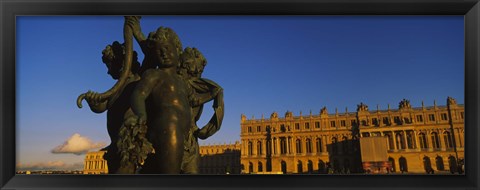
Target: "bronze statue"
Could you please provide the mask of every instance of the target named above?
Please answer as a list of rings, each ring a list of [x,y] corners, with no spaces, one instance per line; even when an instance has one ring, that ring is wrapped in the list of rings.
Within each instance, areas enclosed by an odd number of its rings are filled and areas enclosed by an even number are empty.
[[[111,142],[112,143],[103,149],[107,151],[104,157],[108,165],[109,173],[116,173],[119,167],[120,161],[120,156],[116,145],[119,138],[119,132],[122,125],[124,117],[128,117],[134,115],[130,107],[130,97],[136,83],[140,78],[138,72],[140,68],[140,65],[137,61],[136,52],[133,52],[133,63],[129,73],[128,74],[126,80],[119,90],[107,99],[101,100],[100,94],[90,91],[85,94],[85,98],[91,110],[96,113],[102,113],[107,111],[107,129]],[[107,67],[108,73],[113,79],[118,80],[120,77],[121,71],[123,67],[124,55],[124,45],[116,41],[109,45],[102,51],[103,56],[102,57],[103,62]]]
[[[138,16],[126,16],[124,31],[125,42],[123,46],[116,42],[105,49],[103,59],[109,70],[109,74],[118,81],[111,89],[104,93],[87,92],[79,96],[77,100],[78,107],[82,108],[81,101],[85,98],[93,112],[100,113],[107,110],[107,126],[112,143],[107,148],[106,158],[109,165],[109,173],[122,173],[126,174],[143,173],[167,174],[190,173],[198,173],[198,138],[203,139],[207,138],[220,129],[224,114],[223,89],[213,81],[200,77],[207,61],[196,48],[186,48],[183,52],[181,43],[176,33],[170,28],[160,27],[146,38],[141,31]],[[199,128],[196,124],[202,112],[203,104],[213,99],[213,107],[215,112],[206,126]],[[140,45],[145,57],[140,68],[132,47],[132,35]],[[131,63],[135,56],[134,64]]]
[[[185,140],[185,150],[181,168],[182,168],[182,173],[190,174],[194,174],[198,173],[199,157],[199,151],[198,138],[205,139],[209,137],[219,130],[224,116],[223,90],[217,83],[205,78],[201,78],[201,75],[207,62],[204,57],[198,49],[186,47],[182,54],[179,74],[184,77],[192,91],[194,92],[190,98],[192,109],[192,124],[189,131],[188,136]],[[199,129],[196,123],[199,119],[202,113],[204,103],[213,100],[214,100],[213,106],[214,110],[214,114],[211,118],[207,125]]]

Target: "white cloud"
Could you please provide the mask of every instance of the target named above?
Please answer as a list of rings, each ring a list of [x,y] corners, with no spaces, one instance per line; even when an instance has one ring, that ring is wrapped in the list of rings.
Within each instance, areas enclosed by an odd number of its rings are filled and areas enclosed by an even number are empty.
[[[84,154],[91,150],[96,149],[103,148],[106,144],[102,142],[97,143],[93,143],[92,140],[77,133],[75,133],[61,145],[57,146],[50,152],[55,153],[72,153],[76,155],[79,155]]]
[[[39,170],[82,170],[83,168],[83,163],[78,162],[80,163],[66,164],[65,162],[61,161],[51,161],[47,162],[27,163],[26,164],[20,163],[17,164],[16,167],[18,171],[24,171],[28,170],[32,171]]]

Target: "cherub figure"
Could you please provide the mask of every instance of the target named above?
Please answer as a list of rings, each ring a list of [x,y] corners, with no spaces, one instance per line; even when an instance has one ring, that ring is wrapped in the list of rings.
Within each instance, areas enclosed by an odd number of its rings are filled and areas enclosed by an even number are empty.
[[[137,126],[145,125],[148,127],[146,134],[148,141],[152,143],[155,153],[148,156],[140,173],[154,173],[179,174],[184,151],[184,141],[191,126],[191,109],[189,97],[191,93],[188,85],[182,77],[177,74],[177,67],[179,64],[179,56],[182,50],[182,45],[177,35],[172,29],[161,27],[154,32],[150,33],[146,40],[141,33],[138,21],[138,17],[131,17],[126,19],[132,26],[135,37],[139,43],[145,55],[144,65],[149,65],[155,67],[145,71],[133,92],[131,100]]]
[[[217,83],[205,78],[201,78],[201,75],[207,62],[204,57],[198,49],[187,47],[183,52],[180,58],[179,73],[187,82],[193,93],[190,97],[190,102],[192,109],[191,125],[188,136],[185,140],[185,150],[182,165],[182,173],[190,174],[194,174],[198,173],[199,158],[199,151],[198,138],[205,139],[211,136],[220,129],[224,114],[223,94],[223,90]],[[202,113],[204,103],[213,100],[214,100],[213,107],[215,112],[206,126],[199,128],[196,124]]]
[[[120,156],[118,152],[117,144],[119,137],[119,131],[123,123],[123,118],[129,117],[134,114],[130,108],[130,97],[137,82],[140,78],[139,74],[140,66],[137,60],[137,55],[135,51],[133,54],[133,61],[130,72],[123,86],[121,86],[119,91],[105,100],[101,100],[100,95],[97,93],[90,91],[85,94],[85,98],[91,110],[96,113],[102,113],[107,111],[107,130],[111,140],[111,144],[101,150],[107,151],[104,157],[107,161],[109,173],[116,173],[119,167],[120,160]],[[124,45],[116,41],[107,46],[102,52],[102,60],[105,64],[108,70],[108,74],[115,80],[119,80],[125,55],[124,54]]]

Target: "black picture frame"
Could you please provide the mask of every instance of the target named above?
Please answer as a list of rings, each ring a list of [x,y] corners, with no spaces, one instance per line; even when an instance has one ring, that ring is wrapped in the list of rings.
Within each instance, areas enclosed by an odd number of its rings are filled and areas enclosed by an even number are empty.
[[[332,189],[383,189],[387,188],[404,189],[423,189],[427,188],[444,189],[479,189],[479,141],[479,95],[478,91],[480,42],[480,6],[477,0],[315,0],[207,0],[203,1],[187,0],[162,0],[158,1],[110,0],[101,2],[82,0],[59,1],[55,0],[40,0],[36,1],[26,0],[0,0],[1,21],[0,38],[1,45],[0,58],[0,106],[0,189],[7,189],[172,189]],[[333,176],[325,175],[267,175],[263,176],[253,175],[90,175],[15,175],[15,125],[15,101],[16,97],[15,90],[15,17],[21,15],[166,15],[465,15],[465,124],[466,132],[465,159],[466,175],[393,175],[387,176],[357,175]]]

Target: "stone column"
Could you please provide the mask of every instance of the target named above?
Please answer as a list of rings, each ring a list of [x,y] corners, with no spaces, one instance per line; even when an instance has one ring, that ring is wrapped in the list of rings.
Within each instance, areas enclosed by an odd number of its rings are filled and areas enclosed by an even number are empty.
[[[440,140],[440,148],[442,149],[446,149],[445,137],[444,133],[437,132],[439,140]]]
[[[404,144],[405,149],[410,149],[408,147],[408,143],[407,134],[405,130],[403,130],[403,134]]]
[[[397,146],[397,142],[396,133],[394,131],[390,131],[392,132],[391,135],[392,133],[393,144],[393,148],[394,150],[398,150]]]
[[[425,136],[426,136],[428,145],[426,146],[430,149],[433,149],[433,145],[431,135],[430,133],[432,132],[429,130],[427,130]]]
[[[291,139],[293,138],[289,137],[286,137],[287,151],[286,150],[287,154],[291,154],[292,153],[291,146]]]
[[[258,148],[257,150],[258,143],[257,145],[258,142],[258,139],[254,139],[253,142],[253,155],[258,155],[257,152]]]
[[[464,138],[464,134],[462,134],[460,129],[454,129],[455,131],[455,140],[457,147],[463,147]]]
[[[328,152],[327,148],[328,140],[328,136],[323,136],[322,140],[321,138],[322,142],[322,151],[324,152]]]
[[[415,148],[419,150],[420,148],[418,141],[419,141],[417,134],[417,131],[413,131],[414,137]]]
[[[302,154],[306,154],[307,153],[306,142],[307,142],[305,137],[302,137],[301,140],[301,144],[300,144],[302,148]]]

